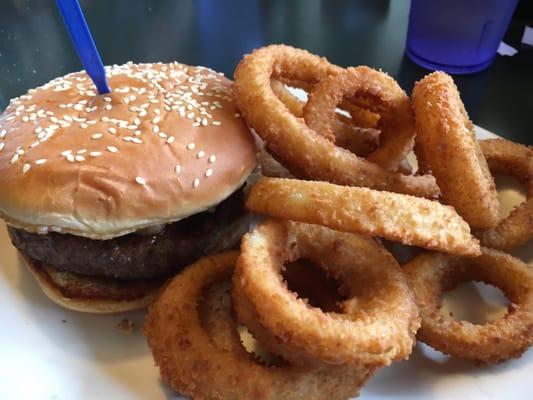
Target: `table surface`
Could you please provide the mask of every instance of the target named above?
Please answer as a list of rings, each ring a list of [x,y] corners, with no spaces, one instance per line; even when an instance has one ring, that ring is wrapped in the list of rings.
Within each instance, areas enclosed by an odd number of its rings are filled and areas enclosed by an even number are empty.
[[[128,62],[172,61],[209,66],[230,76],[243,54],[268,43],[284,43],[307,49],[343,66],[364,64],[382,69],[395,77],[406,91],[410,92],[414,82],[429,72],[404,57],[409,1],[307,0],[196,0],[81,0],[82,5],[105,64]],[[53,1],[29,0],[1,0],[0,5],[0,110],[4,109],[10,99],[57,76],[81,69],[80,65]],[[506,138],[533,145],[531,114],[533,110],[533,48],[519,44],[525,23],[533,26],[533,19],[515,16],[505,40],[520,50],[515,57],[497,56],[489,70],[473,75],[455,77],[471,119],[476,123]]]

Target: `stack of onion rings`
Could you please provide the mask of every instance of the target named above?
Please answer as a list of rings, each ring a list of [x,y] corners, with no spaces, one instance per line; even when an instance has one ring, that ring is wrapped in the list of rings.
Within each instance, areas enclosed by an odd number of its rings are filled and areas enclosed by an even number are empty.
[[[499,173],[511,175],[527,187],[527,200],[514,208],[508,216],[499,223],[496,227],[483,230],[476,233],[481,242],[485,246],[509,251],[524,244],[533,239],[533,149],[502,139],[493,139],[479,142],[481,148],[492,173]]]
[[[339,67],[334,67],[324,59],[304,51],[281,45],[273,45],[255,51],[240,62],[235,72],[234,94],[238,105],[248,123],[265,141],[268,149],[285,165],[291,170],[291,165],[297,165],[311,178],[354,186],[364,186],[426,197],[435,197],[440,192],[432,176],[413,176],[390,172],[377,165],[358,156],[336,145],[313,130],[291,113],[272,90],[271,79],[286,76],[297,80],[315,83],[331,74],[339,73]]]
[[[243,238],[241,252],[233,278],[235,306],[239,319],[266,348],[297,365],[329,364],[336,365],[349,364],[373,367],[388,365],[393,361],[408,358],[414,344],[414,335],[419,325],[418,313],[409,287],[397,262],[382,246],[370,238],[337,232],[320,226],[270,220],[257,227]],[[341,292],[347,299],[340,304],[341,313],[326,313],[297,298],[283,283],[280,273],[284,263],[296,260],[303,257],[313,261],[339,282]]]
[[[475,136],[472,123],[468,117],[456,86],[450,76],[442,72],[434,72],[415,84],[412,97],[416,120],[417,133],[415,150],[421,170],[425,172],[430,171],[434,175],[441,190],[444,202],[455,207],[458,213],[474,228],[486,228],[495,226],[499,218],[499,205],[494,182]]]
[[[422,325],[416,337],[443,353],[484,363],[500,362],[512,357],[519,357],[533,342],[533,270],[516,258],[495,250],[482,248],[482,256],[475,258],[460,258],[428,253],[420,255],[403,267],[411,283],[422,315]],[[481,281],[499,287],[511,301],[508,314],[498,320],[482,325],[476,325],[466,321],[457,322],[450,316],[440,313],[440,297],[443,292],[451,289],[458,283],[464,281]]]
[[[230,252],[202,259],[170,281],[156,300],[150,307],[145,325],[144,332],[156,363],[160,369],[162,379],[178,392],[199,399],[258,399],[265,400],[292,399],[343,400],[356,395],[360,386],[372,375],[374,369],[340,366],[327,369],[303,368],[288,366],[265,366],[258,363],[248,354],[242,350],[234,351],[240,342],[229,306],[230,300],[215,305],[209,300],[202,310],[216,314],[203,319],[207,327],[202,325],[198,306],[204,289],[214,283],[231,279],[237,252]]]

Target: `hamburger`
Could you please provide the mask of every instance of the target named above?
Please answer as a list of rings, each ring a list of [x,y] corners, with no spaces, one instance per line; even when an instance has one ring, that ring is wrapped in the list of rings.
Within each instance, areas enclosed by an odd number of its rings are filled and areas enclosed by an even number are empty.
[[[99,95],[85,72],[73,73],[56,79],[12,101],[0,118],[0,216],[6,221],[10,238],[46,295],[55,302],[70,309],[98,313],[120,312],[145,307],[165,280],[203,255],[235,247],[248,227],[249,217],[243,208],[242,190],[247,179],[256,166],[257,150],[254,138],[239,114],[233,101],[231,82],[222,75],[204,67],[193,67],[177,63],[129,64],[105,68],[112,93]]]

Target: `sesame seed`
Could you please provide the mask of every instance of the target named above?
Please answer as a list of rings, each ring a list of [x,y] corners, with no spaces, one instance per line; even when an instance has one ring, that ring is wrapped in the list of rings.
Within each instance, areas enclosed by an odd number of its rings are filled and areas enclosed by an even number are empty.
[[[68,154],[67,153],[66,158],[69,162],[74,162],[75,160],[74,156],[72,154]]]
[[[168,135],[167,134],[163,132],[160,132],[158,133],[159,137],[163,138],[167,138]]]
[[[176,174],[180,174],[181,170],[181,166],[180,165],[176,165],[175,168],[175,170]]]
[[[213,171],[210,167],[209,169],[206,170],[205,175],[206,177],[210,177],[212,175]]]
[[[208,124],[208,122],[206,118],[203,118],[202,122],[201,122],[203,126],[207,126]]]
[[[31,169],[31,165],[27,163],[25,163],[22,168],[22,172],[25,174]]]
[[[4,138],[6,136],[7,132],[8,131],[4,129],[0,131],[0,138]]]
[[[113,107],[109,104],[106,104],[104,107],[104,108],[106,111],[110,111],[112,108]]]
[[[62,152],[61,151],[61,155],[66,156],[67,156],[67,155],[72,153],[72,150],[66,150]]]
[[[135,179],[136,182],[141,185],[145,185],[146,184],[146,180],[144,178],[137,176]]]
[[[211,163],[215,163],[216,160],[216,156],[215,155],[211,155],[208,160],[210,164]]]
[[[134,133],[135,136],[140,136],[142,134],[140,130],[136,130]]]
[[[200,183],[200,179],[199,178],[195,178],[193,182],[193,188],[197,188],[198,187]]]
[[[192,112],[191,112],[186,115],[187,119],[192,119],[194,117],[194,113]]]
[[[197,155],[197,158],[201,159],[202,158],[205,156],[205,152],[203,151],[199,151]]]
[[[186,149],[193,150],[195,147],[195,143],[189,143],[186,147],[188,148]]]
[[[200,125],[200,123],[196,122],[191,126],[195,127],[199,127]]]
[[[160,122],[160,118],[161,117],[157,116],[153,118],[152,121],[153,124],[158,124]]]
[[[170,136],[166,141],[167,144],[172,144],[175,140],[174,136]]]
[[[134,143],[138,144],[142,144],[143,143],[142,140],[136,137],[135,137],[130,140]]]
[[[17,148],[16,153],[20,155],[23,155],[25,153],[23,149],[19,148]]]
[[[101,133],[96,133],[92,135],[91,138],[95,140],[101,139],[103,136],[103,134]]]
[[[79,149],[81,150],[77,151],[77,154],[83,154],[87,152],[87,149]]]
[[[11,159],[10,162],[12,164],[16,162],[19,158],[19,154],[15,153]]]
[[[37,141],[33,142],[30,146],[30,148],[34,148],[38,146],[40,143],[39,141]]]
[[[39,159],[35,161],[36,166],[37,165],[41,165],[47,162],[47,159]]]
[[[133,122],[134,122],[135,125],[140,125],[141,123],[140,119],[136,117]]]
[[[109,133],[115,135],[117,132],[116,128],[112,127],[111,127],[109,128],[108,129]]]
[[[160,128],[159,127],[158,125],[155,125],[152,127],[152,131],[157,134],[158,133]]]
[[[156,108],[155,110],[154,108],[154,112],[156,115],[160,115],[160,109]]]
[[[107,150],[112,153],[114,153],[118,152],[118,149],[114,146],[107,146]]]
[[[109,102],[108,103],[112,101],[111,97],[107,96],[104,96],[103,98],[105,102]]]
[[[2,142],[1,144],[0,142],[0,151],[2,151],[4,149],[5,145],[6,144]]]
[[[22,119],[23,122],[28,122],[29,121],[29,117],[28,116],[24,116]]]
[[[93,151],[89,153],[91,157],[98,157],[102,155],[102,152],[97,151]]]
[[[80,162],[85,161],[85,157],[80,155],[76,155],[75,158],[76,161]]]
[[[80,127],[86,129],[84,128],[88,128],[89,125],[86,123],[82,123],[81,122]]]
[[[213,120],[212,125],[219,126],[221,125],[221,122],[219,121],[214,121]]]

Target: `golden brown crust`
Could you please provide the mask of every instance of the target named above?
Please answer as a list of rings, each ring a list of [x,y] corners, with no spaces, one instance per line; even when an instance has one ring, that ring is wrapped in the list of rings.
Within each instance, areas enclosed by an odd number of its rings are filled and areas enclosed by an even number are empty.
[[[446,354],[485,363],[500,362],[512,357],[519,357],[533,342],[533,270],[518,259],[499,251],[482,248],[482,256],[475,258],[458,258],[436,253],[423,253],[404,266],[404,270],[411,282],[422,317],[422,325],[417,335],[418,339]],[[482,281],[500,288],[506,295],[510,301],[508,313],[500,319],[481,325],[474,324],[467,321],[455,321],[451,316],[440,313],[440,298],[443,292],[451,289],[458,283],[464,281]]]
[[[232,83],[210,69],[174,64],[129,64],[107,68],[112,93],[104,96],[96,95],[90,79],[82,71],[59,78],[12,101],[0,119],[0,213],[10,224],[31,231],[45,232],[51,230],[99,239],[119,236],[144,227],[178,220],[208,208],[222,201],[243,183],[256,164],[256,149],[254,140],[233,104]]]
[[[518,181],[527,186],[527,199],[512,210],[510,214],[495,227],[475,232],[482,244],[488,247],[509,251],[528,242],[533,239],[533,148],[501,139],[491,139],[478,142],[481,148],[492,173],[500,173],[514,176]]]
[[[396,171],[400,163],[413,148],[415,132],[413,112],[409,98],[393,78],[384,73],[365,66],[349,68],[335,75],[329,76],[317,84],[310,93],[309,98],[304,110],[304,117],[307,124],[314,130],[324,136],[334,140],[333,123],[336,113],[336,108],[345,98],[357,103],[367,104],[370,109],[380,115],[379,127],[381,131],[380,138],[380,146],[367,157],[369,161],[373,162],[390,171]]]
[[[348,364],[379,367],[389,364],[393,361],[408,358],[414,344],[414,335],[419,325],[417,310],[409,287],[399,266],[391,254],[371,238],[339,232],[320,226],[287,221],[267,220],[244,237],[241,247],[241,252],[233,278],[233,295],[238,318],[265,347],[293,363],[304,366],[323,363],[331,365]],[[290,291],[283,282],[280,275],[284,263],[294,261],[300,258],[310,259],[339,282],[340,289],[347,299],[339,304],[340,312],[325,313],[319,308],[313,307]]]
[[[287,109],[272,90],[270,82],[272,77],[287,76],[298,80],[317,81],[327,75],[338,72],[338,67],[334,68],[324,59],[302,50],[280,45],[271,45],[255,51],[251,55],[246,55],[235,70],[235,98],[245,118],[250,125],[265,141],[268,149],[281,163],[291,170],[291,165],[296,165],[310,178],[319,180],[332,181],[338,184],[357,186],[364,186],[428,197],[437,197],[439,190],[432,176],[411,176],[389,172],[377,165],[358,157],[328,140],[311,129]]]
[[[458,213],[474,228],[494,227],[499,221],[499,205],[494,182],[475,136],[472,123],[469,119],[452,78],[443,72],[436,72],[428,75],[415,85],[412,96],[417,132],[415,150],[422,172],[432,171],[440,188],[444,202],[455,207]]]
[[[213,283],[230,279],[238,253],[228,252],[204,258],[189,267],[176,277],[172,279],[150,307],[145,324],[144,332],[155,361],[160,369],[162,380],[179,393],[198,399],[224,400],[233,399],[276,400],[280,399],[293,400],[299,399],[318,400],[343,400],[356,395],[360,387],[373,373],[374,369],[362,368],[332,367],[327,370],[286,366],[266,366],[258,363],[246,353],[230,351],[226,340],[234,341],[237,337],[219,336],[215,342],[201,322],[198,307],[202,290]],[[235,322],[232,320],[225,324],[226,330],[231,324],[235,330]]]
[[[452,207],[422,198],[362,188],[341,186],[329,183],[277,178],[262,178],[250,191],[245,206],[252,211],[284,219],[322,225],[338,230],[376,236],[410,245],[433,249],[455,254],[474,256],[479,254],[479,242],[471,235],[469,226],[455,211]]]
[[[76,274],[58,270],[51,266],[42,264],[27,257],[22,256],[24,262],[47,297],[55,303],[65,308],[81,312],[100,314],[111,314],[145,308],[149,305],[164,282],[163,279],[125,281],[118,280],[83,276]]]

